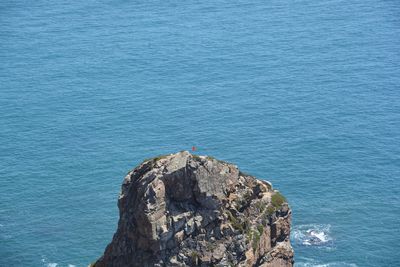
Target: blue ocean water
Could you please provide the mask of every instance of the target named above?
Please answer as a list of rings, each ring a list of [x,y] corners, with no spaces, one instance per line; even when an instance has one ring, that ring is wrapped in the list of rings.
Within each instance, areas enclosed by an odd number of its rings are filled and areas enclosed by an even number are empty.
[[[198,153],[211,155],[237,164],[243,170],[270,181],[289,199],[293,212],[292,240],[295,251],[296,266],[400,266],[400,3],[392,0],[262,1],[104,1],[1,0],[0,5],[0,266],[86,266],[101,255],[116,229],[118,214],[116,203],[122,180],[127,171],[147,157],[198,147]],[[311,242],[311,235],[317,236],[320,242]]]

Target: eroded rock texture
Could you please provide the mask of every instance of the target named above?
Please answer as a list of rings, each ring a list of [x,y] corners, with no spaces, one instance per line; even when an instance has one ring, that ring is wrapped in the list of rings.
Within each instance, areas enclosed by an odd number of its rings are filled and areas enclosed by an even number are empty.
[[[117,231],[101,258],[94,263],[95,267],[130,266],[262,266],[293,266],[293,251],[289,240],[291,216],[291,211],[283,196],[272,189],[271,184],[240,172],[237,166],[208,157],[192,155],[187,151],[147,160],[133,170],[125,177],[118,203],[120,214]]]

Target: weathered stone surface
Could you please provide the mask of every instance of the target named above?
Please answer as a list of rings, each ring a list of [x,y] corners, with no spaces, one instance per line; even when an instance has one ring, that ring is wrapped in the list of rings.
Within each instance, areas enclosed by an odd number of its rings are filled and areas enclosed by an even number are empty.
[[[237,166],[208,157],[192,155],[185,151],[179,153],[148,160],[139,165],[125,177],[118,203],[120,214],[117,231],[101,258],[94,263],[95,267],[145,266],[259,266],[270,267],[277,266],[288,267],[293,265],[293,251],[289,242],[291,215],[291,211],[285,200],[278,205],[272,201],[276,194],[269,182],[262,181],[240,172]]]

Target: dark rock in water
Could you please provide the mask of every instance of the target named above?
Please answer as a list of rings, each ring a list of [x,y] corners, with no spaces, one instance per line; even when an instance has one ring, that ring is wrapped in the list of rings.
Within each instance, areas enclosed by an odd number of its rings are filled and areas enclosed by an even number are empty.
[[[291,211],[283,196],[273,190],[271,184],[240,172],[237,166],[208,157],[192,155],[187,151],[147,160],[133,170],[125,177],[118,203],[120,214],[117,230],[112,241],[107,247],[103,256],[92,265],[98,267],[127,266],[287,266],[293,266],[293,251],[289,241],[291,217]]]

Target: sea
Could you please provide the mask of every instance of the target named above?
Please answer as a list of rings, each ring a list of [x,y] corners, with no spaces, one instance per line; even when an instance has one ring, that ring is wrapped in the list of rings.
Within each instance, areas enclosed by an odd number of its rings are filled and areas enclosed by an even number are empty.
[[[0,5],[0,267],[85,267],[101,256],[117,228],[118,214],[117,201],[124,175],[145,158],[195,148],[198,155],[208,155],[237,164],[241,170],[271,182],[289,201],[293,215],[291,239],[295,253],[295,267],[400,266],[400,2],[395,0],[269,0],[265,1],[223,0],[206,1],[70,0],[1,0]]]

